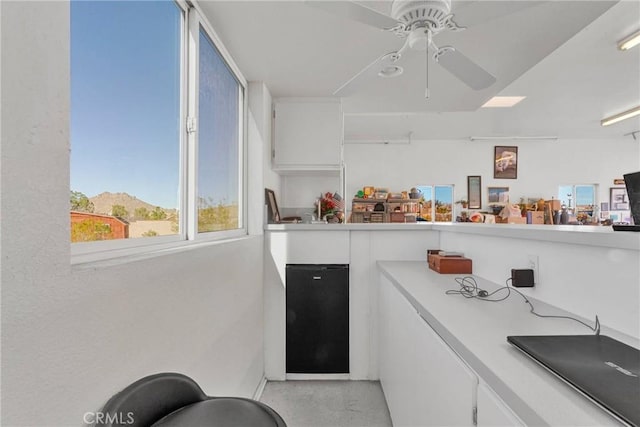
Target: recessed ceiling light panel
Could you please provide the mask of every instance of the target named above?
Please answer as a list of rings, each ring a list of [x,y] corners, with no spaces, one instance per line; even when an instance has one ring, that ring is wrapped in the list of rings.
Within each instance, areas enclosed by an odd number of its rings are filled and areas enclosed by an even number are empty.
[[[524,96],[495,96],[486,102],[481,108],[503,108],[512,107],[517,104],[521,101],[527,97]]]

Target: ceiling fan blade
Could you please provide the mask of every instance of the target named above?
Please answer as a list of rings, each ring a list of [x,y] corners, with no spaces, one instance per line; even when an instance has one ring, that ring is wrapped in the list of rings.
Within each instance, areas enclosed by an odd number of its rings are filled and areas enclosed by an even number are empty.
[[[392,18],[366,6],[350,1],[305,0],[305,4],[321,9],[331,14],[351,19],[376,28],[384,30],[392,28],[398,25],[398,22]]]
[[[455,22],[459,25],[465,27],[471,27],[489,22],[502,17],[513,14],[526,9],[546,3],[549,1],[532,1],[528,0],[514,1],[475,1],[469,4],[465,4],[460,7],[453,6],[452,11],[455,16]]]
[[[487,88],[496,82],[496,78],[456,49],[446,47],[441,49],[441,53],[437,55],[437,62],[444,68],[451,73],[468,86],[475,90],[479,90]]]

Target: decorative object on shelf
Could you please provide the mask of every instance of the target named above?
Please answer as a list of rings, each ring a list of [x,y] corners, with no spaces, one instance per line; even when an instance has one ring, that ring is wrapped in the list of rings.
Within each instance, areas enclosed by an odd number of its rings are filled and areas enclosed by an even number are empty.
[[[468,203],[468,209],[481,209],[481,176],[467,176],[468,192],[467,197]]]
[[[369,198],[374,196],[375,188],[376,187],[370,186],[365,186],[363,189],[364,197],[362,198]]]
[[[387,199],[389,191],[388,188],[377,188],[375,189],[374,198],[379,199]]]
[[[422,193],[417,189],[415,187],[410,189],[409,198],[412,199],[419,199],[422,197]]]
[[[319,215],[320,220],[326,218],[327,222],[334,223],[340,222],[345,217],[342,215],[336,215],[343,212],[344,208],[344,202],[341,196],[337,193],[326,192],[317,199],[315,208]]]
[[[474,212],[470,217],[470,222],[479,223],[483,223],[485,219],[485,218],[484,214],[478,212]]]
[[[494,146],[494,179],[517,179],[517,166],[518,158],[517,160],[518,146]]]
[[[502,210],[499,215],[501,219],[508,223],[513,223],[526,224],[526,218],[523,218],[521,212],[520,207],[516,204],[507,204]]]

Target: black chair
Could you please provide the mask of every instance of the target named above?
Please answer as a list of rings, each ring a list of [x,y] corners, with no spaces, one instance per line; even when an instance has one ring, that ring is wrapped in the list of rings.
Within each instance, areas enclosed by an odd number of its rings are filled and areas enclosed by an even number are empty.
[[[107,402],[101,412],[101,417],[96,418],[96,426],[114,427],[118,426],[139,427],[148,427],[152,426],[173,427],[177,426],[186,427],[212,426],[229,427],[286,427],[284,420],[270,407],[258,401],[237,397],[208,397],[190,377],[176,373],[161,373],[142,378],[115,395]]]

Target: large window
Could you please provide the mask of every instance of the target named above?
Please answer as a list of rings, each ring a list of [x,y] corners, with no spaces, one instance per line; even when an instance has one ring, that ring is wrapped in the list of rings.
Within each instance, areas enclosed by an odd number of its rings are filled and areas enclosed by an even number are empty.
[[[127,240],[120,244],[103,242],[80,245],[90,251],[151,244],[202,237],[218,238],[245,233],[244,130],[246,103],[244,99],[245,82],[196,7],[189,8],[183,1],[91,1],[73,0],[71,4],[71,175],[70,183],[71,241]],[[186,37],[195,32],[200,38]]]
[[[183,11],[174,2],[98,2],[72,1],[71,9],[71,241],[76,242],[179,234],[180,183],[181,103],[181,54]]]

